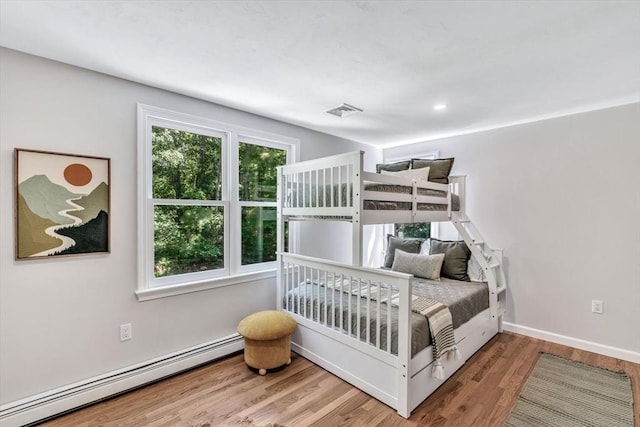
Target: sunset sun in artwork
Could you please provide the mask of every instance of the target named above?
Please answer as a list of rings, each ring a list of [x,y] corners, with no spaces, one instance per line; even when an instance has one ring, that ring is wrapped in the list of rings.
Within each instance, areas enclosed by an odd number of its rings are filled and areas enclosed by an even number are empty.
[[[86,166],[78,163],[74,163],[67,166],[64,171],[64,177],[71,185],[78,186],[83,186],[87,184],[91,181],[92,177],[92,173],[90,169]]]

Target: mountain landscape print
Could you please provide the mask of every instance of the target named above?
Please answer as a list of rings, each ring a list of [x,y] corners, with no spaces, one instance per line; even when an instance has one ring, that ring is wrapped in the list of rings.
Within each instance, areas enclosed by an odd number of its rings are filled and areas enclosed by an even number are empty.
[[[16,194],[16,259],[42,258],[78,254],[109,252],[110,166],[110,159],[30,150],[15,149],[15,158],[17,183]]]

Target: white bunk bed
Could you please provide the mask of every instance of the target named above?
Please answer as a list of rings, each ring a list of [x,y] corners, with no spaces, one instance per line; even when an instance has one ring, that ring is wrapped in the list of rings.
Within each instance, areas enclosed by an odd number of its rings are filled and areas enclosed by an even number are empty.
[[[292,337],[293,350],[393,408],[405,418],[501,329],[501,321],[505,308],[506,281],[502,266],[502,251],[489,248],[464,212],[465,177],[450,177],[450,184],[410,180],[398,177],[362,171],[364,152],[354,152],[278,167],[278,307],[294,317],[299,325]],[[483,271],[486,279],[488,307],[455,329],[455,339],[462,357],[458,360],[444,357],[445,379],[437,379],[432,374],[433,353],[431,345],[422,349],[415,349],[412,333],[418,315],[411,310],[413,275],[382,269],[362,267],[362,229],[365,224],[449,221],[453,223]],[[285,252],[283,237],[286,221],[320,220],[349,221],[352,225],[352,265],[339,263]],[[406,193],[384,191],[396,186],[405,186]]]

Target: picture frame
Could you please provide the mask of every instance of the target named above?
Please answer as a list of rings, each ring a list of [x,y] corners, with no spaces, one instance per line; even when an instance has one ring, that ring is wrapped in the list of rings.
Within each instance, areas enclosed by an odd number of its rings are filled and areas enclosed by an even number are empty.
[[[22,260],[50,258],[103,253],[110,253],[110,158],[16,148],[14,152],[15,170],[15,260]]]

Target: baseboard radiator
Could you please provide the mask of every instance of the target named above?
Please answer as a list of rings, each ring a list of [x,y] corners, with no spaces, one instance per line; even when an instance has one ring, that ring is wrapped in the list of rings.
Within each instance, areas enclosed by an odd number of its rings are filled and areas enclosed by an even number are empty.
[[[233,334],[222,338],[153,359],[105,374],[12,402],[0,406],[0,427],[21,426],[51,417],[149,383],[230,354],[242,350],[243,346],[243,338],[238,334]]]

